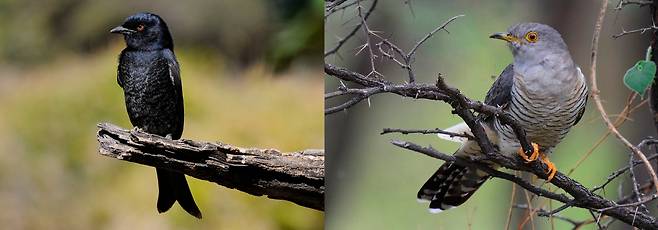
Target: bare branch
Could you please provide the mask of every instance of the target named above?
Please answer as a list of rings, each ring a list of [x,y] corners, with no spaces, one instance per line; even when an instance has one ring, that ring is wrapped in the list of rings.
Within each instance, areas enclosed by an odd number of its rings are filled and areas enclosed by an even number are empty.
[[[325,58],[336,53],[349,39],[351,39],[362,26],[363,24],[361,20],[358,25],[353,28],[346,36],[338,41],[336,46],[329,50],[324,53]],[[373,0],[373,2],[363,18],[363,21],[367,20],[368,18],[375,8],[377,4],[378,0]],[[360,0],[358,0],[354,2],[356,3]],[[342,0],[343,2],[346,0]]]
[[[512,206],[513,208],[530,210],[531,211],[536,212],[538,216],[547,217],[552,217],[569,223],[573,225],[573,229],[577,229],[582,226],[587,225],[592,223],[593,221],[586,220],[584,221],[577,221],[570,218],[558,215],[553,215],[547,210],[539,208],[535,209],[534,210],[529,208],[528,205],[524,204],[516,204]]]
[[[632,165],[627,166],[619,169],[614,172],[608,176],[606,181],[602,184],[593,188],[591,192],[595,192],[598,190],[602,189],[615,179],[627,172],[631,167],[635,167],[639,164],[643,163],[643,161],[632,161]],[[651,145],[658,144],[658,140],[650,139],[645,139],[647,140],[643,140],[640,144],[638,144],[637,148],[641,148],[643,146],[651,144]],[[652,160],[658,158],[658,154],[654,154],[646,158],[649,160]]]
[[[360,5],[361,0],[357,0],[357,8],[358,16],[361,20],[361,28],[363,29],[365,37],[365,42],[364,47],[368,49],[371,71],[367,76],[371,76],[377,78],[381,76],[376,69],[375,62],[376,56],[373,51],[373,44],[370,37],[371,34],[375,34],[370,29],[367,23],[366,22],[366,18],[363,13],[361,3]]]
[[[431,37],[437,32],[441,30],[445,30],[447,33],[446,27],[452,22],[458,18],[466,16],[464,15],[458,15],[451,18],[446,21],[429,33],[415,44],[411,50],[407,53],[408,58],[413,58],[414,55],[418,48]]]
[[[633,207],[645,204],[646,203],[654,200],[658,198],[658,195],[656,194],[655,194],[650,197],[644,200],[641,200],[637,202],[629,203],[625,204],[621,204],[605,208],[600,209],[597,211],[604,212],[611,209],[625,207]]]
[[[458,18],[465,16],[466,15],[458,15],[451,18],[446,21],[429,33],[415,44],[413,48],[408,52],[405,58],[410,82],[412,83],[415,82],[415,77],[411,67],[411,62],[417,50],[420,46],[437,32],[441,30],[445,30],[447,33],[446,27],[452,22]]]
[[[646,6],[653,4],[653,1],[645,0],[620,0],[616,7],[615,6],[614,10],[621,10],[624,6],[629,5],[636,5],[641,7]]]
[[[426,134],[445,134],[450,136],[451,137],[461,137],[473,140],[476,139],[471,135],[463,133],[457,133],[445,131],[438,128],[432,129],[400,129],[388,128],[384,128],[382,132],[380,133],[381,135],[390,133],[394,133],[409,134],[413,133]]]
[[[386,39],[376,34],[370,34],[382,40],[378,45],[379,47],[383,44],[387,46],[401,56],[404,62],[401,62],[394,57],[390,52],[386,52],[380,48],[380,52],[386,57],[394,61],[401,67],[407,70],[408,77],[409,79],[409,83],[413,83],[416,81],[414,72],[411,65],[413,61],[416,52],[419,47],[431,37],[436,33],[441,30],[447,31],[446,27],[452,22],[458,18],[465,16],[466,15],[457,15],[447,20],[433,30],[418,41],[416,43],[410,51],[405,53],[402,49],[397,46]]]
[[[346,0],[342,0],[338,1],[326,4],[325,11],[325,19],[333,14],[333,13],[344,10],[355,5],[356,5],[357,2],[355,1],[344,4],[342,4],[346,2]]]
[[[488,165],[480,163],[481,160],[491,160],[504,167],[515,170],[530,171],[526,164],[519,159],[507,157],[501,154],[493,154],[482,159],[475,158],[473,159],[464,159],[442,153],[431,147],[425,147],[409,142],[396,140],[391,142],[393,145],[420,153],[431,157],[449,162],[454,162],[463,166],[475,167],[484,171],[491,175],[492,177],[504,179],[512,182],[535,194],[565,203],[572,200],[564,194],[557,194],[533,185],[529,182],[524,180],[520,177],[493,169]],[[537,171],[542,170],[546,170],[545,166],[541,165],[535,165],[539,168]],[[556,179],[559,174],[563,179],[568,178],[558,172],[555,179]]]
[[[302,206],[318,210],[324,210],[324,150],[307,150],[290,153],[283,153],[273,149],[240,148],[225,144],[188,140],[173,140],[136,130],[124,130],[117,126],[107,123],[98,124],[99,129],[97,136],[100,146],[99,150],[102,155],[140,164],[177,171],[202,180],[211,181],[226,187],[236,189],[257,196],[264,195],[272,199],[287,200]]]
[[[658,28],[656,25],[652,25],[651,27],[647,27],[631,30],[627,31],[622,29],[622,32],[621,32],[612,36],[614,38],[618,38],[627,35],[637,33],[643,34],[646,32],[654,30],[657,30]]]
[[[355,105],[359,102],[371,96],[385,92],[397,94],[401,96],[434,100],[448,100],[448,97],[440,92],[436,86],[428,84],[395,84],[379,78],[371,78],[349,70],[325,63],[325,73],[329,75],[346,81],[355,83],[365,88],[359,89],[357,95],[342,104],[325,109],[325,115],[335,113],[349,108]],[[334,97],[337,93],[325,93],[325,98],[330,97]],[[341,86],[338,91],[345,90],[347,89]]]
[[[590,74],[591,88],[591,94],[594,100],[596,106],[609,130],[626,146],[643,161],[647,170],[653,179],[658,193],[658,177],[650,163],[647,159],[644,153],[633,145],[621,134],[610,120],[603,106],[600,96],[600,92],[598,88],[596,71],[597,69],[597,64],[598,44],[604,18],[608,3],[608,0],[604,0],[600,9],[599,15],[596,22],[592,43]]]
[[[641,212],[637,212],[632,208],[626,207],[631,205],[618,205],[613,202],[593,193],[579,183],[559,172],[556,174],[551,183],[568,193],[574,198],[570,198],[562,194],[557,194],[535,186],[520,178],[510,174],[494,170],[478,162],[484,159],[470,160],[459,158],[441,153],[430,147],[423,147],[409,142],[401,141],[392,141],[394,145],[420,153],[434,158],[456,163],[463,166],[476,167],[486,172],[492,176],[510,181],[539,196],[545,197],[565,203],[573,203],[573,206],[595,211],[612,217],[621,220],[629,225],[646,229],[658,229],[658,223],[654,217]],[[536,175],[542,175],[546,169],[544,165],[538,164],[526,164],[517,158],[510,158],[500,154],[491,154],[486,156],[486,160],[490,160],[506,168],[517,170],[530,172]]]

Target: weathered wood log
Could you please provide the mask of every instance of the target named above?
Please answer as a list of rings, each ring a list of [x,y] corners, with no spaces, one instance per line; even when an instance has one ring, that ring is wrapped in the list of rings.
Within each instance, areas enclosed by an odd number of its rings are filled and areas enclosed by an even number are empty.
[[[97,138],[100,144],[99,150],[102,155],[136,163],[180,172],[199,179],[214,182],[222,186],[235,189],[257,196],[264,195],[272,199],[286,200],[305,207],[324,211],[324,150],[306,150],[289,153],[283,153],[274,149],[242,148],[218,142],[216,143],[183,139],[175,140],[147,133],[137,129],[125,130],[115,125],[107,123],[100,123]]]

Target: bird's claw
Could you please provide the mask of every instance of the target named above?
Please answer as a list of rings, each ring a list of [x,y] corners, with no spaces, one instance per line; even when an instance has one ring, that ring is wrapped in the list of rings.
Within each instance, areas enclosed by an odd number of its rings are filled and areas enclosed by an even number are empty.
[[[550,182],[554,177],[557,171],[555,164],[551,162],[546,154],[540,153],[538,144],[534,143],[531,143],[532,147],[533,147],[532,152],[528,158],[526,151],[524,153],[523,148],[519,148],[518,153],[521,157],[527,163],[533,162],[539,158],[547,167],[548,168],[546,172],[548,174],[547,178],[547,182]]]
[[[555,164],[550,161],[547,155],[543,154],[541,156],[541,160],[547,167],[548,168],[546,172],[548,174],[547,178],[547,182],[550,182],[554,177],[557,172],[557,168],[556,168]]]
[[[531,143],[532,147],[533,147],[531,155],[528,157],[526,153],[527,152],[524,152],[523,148],[519,148],[518,153],[526,162],[527,163],[537,160],[539,157],[540,156],[539,147],[536,143]]]

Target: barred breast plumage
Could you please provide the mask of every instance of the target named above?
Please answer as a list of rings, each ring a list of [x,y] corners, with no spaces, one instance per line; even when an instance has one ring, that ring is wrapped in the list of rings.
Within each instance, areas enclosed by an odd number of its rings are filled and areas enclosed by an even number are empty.
[[[539,145],[542,152],[550,153],[555,146],[564,138],[574,124],[578,122],[586,104],[588,89],[584,77],[579,69],[576,68],[575,75],[565,87],[558,89],[558,93],[546,94],[530,90],[526,87],[528,83],[524,81],[523,77],[515,73],[514,78],[514,82],[511,93],[511,100],[505,110],[509,114],[523,127],[529,140]],[[502,153],[507,154],[514,154],[516,150],[520,147],[518,140],[512,129],[508,126],[501,124],[499,120],[495,119],[493,124],[493,128],[498,135],[499,140],[497,141]]]
[[[559,144],[569,131],[582,117],[587,101],[588,90],[584,76],[572,60],[566,45],[557,31],[546,25],[535,23],[524,23],[509,27],[508,32],[495,34],[490,37],[507,41],[514,56],[514,62],[506,67],[491,87],[485,99],[485,104],[501,107],[521,125],[530,141],[538,145],[542,161],[555,170],[545,154],[549,153]],[[490,176],[486,173],[475,168],[465,167],[449,162],[444,164],[426,181],[417,194],[418,200],[430,202],[430,211],[436,213],[464,203]],[[515,156],[521,148],[519,142],[511,127],[502,124],[496,117],[481,114],[478,118],[483,125],[489,139],[498,149],[501,154]],[[457,139],[464,144],[455,152],[455,156],[465,158],[482,154],[478,143],[471,140]],[[457,125],[447,130],[457,132],[471,132],[466,125]],[[443,139],[457,140],[450,137]],[[548,174],[549,181],[553,174]]]

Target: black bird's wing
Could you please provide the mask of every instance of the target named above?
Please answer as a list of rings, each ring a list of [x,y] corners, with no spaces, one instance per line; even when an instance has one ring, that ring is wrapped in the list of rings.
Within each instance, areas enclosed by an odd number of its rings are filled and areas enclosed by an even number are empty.
[[[126,69],[124,66],[127,62],[123,60],[125,57],[125,49],[120,53],[119,58],[119,63],[117,71],[117,82],[119,86],[123,88],[124,86],[123,81],[124,83],[123,77],[127,75],[126,70]]]
[[[182,94],[182,87],[180,75],[180,70],[179,65],[173,52],[169,49],[163,49],[162,52],[163,55],[166,60],[169,67],[169,75],[171,79],[172,84],[177,87],[173,87],[179,92],[176,92]]]
[[[484,103],[488,105],[501,107],[505,107],[511,100],[511,94],[513,83],[514,76],[513,65],[509,64],[503,71],[495,81],[492,86],[487,93]],[[480,117],[487,121],[490,121],[489,117],[483,115]]]
[[[172,139],[179,139],[182,134],[184,123],[184,112],[182,86],[180,74],[180,69],[179,64],[176,59],[175,55],[172,50],[168,49],[163,49],[162,53],[167,62],[170,80],[174,87],[176,98],[176,109],[177,117],[179,118],[176,130],[172,134]]]

